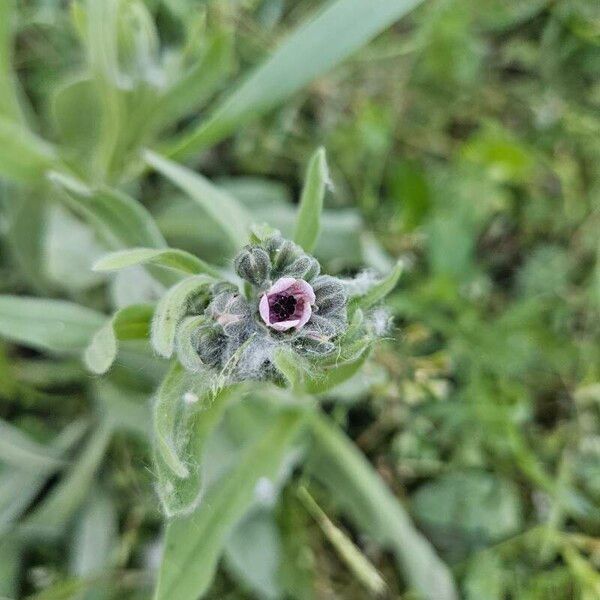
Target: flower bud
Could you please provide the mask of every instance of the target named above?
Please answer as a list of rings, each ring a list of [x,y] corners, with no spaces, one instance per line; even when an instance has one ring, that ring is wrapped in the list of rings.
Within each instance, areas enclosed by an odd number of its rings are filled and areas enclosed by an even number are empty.
[[[337,314],[343,312],[347,302],[347,297],[344,286],[339,280],[333,277],[325,275],[316,278],[313,283],[313,287],[316,299],[315,303],[317,307],[320,316]]]
[[[242,278],[257,286],[263,285],[269,276],[271,266],[271,262],[268,253],[263,249],[257,246],[246,246],[238,255],[234,264],[237,274]]]
[[[215,367],[220,366],[222,354],[225,348],[226,339],[219,327],[215,324],[207,323],[199,328],[194,335],[194,344],[199,357],[207,365]]]
[[[312,280],[320,273],[320,266],[317,260],[311,256],[307,255],[303,255],[298,258],[282,271],[282,275],[297,278],[303,279],[310,282]]]
[[[246,300],[240,295],[236,293],[226,292],[216,295],[206,310],[207,314],[213,318],[222,328],[223,332],[229,337],[239,337],[247,328],[250,311]]]
[[[280,278],[288,267],[298,258],[303,255],[302,249],[296,244],[279,236],[274,236],[265,241],[265,249],[270,255],[273,267],[271,275],[274,278]]]

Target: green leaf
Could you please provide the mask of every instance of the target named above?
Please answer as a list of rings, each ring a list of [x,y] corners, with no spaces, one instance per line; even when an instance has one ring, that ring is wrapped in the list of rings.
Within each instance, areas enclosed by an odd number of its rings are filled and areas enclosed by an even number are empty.
[[[160,123],[173,123],[200,107],[214,94],[224,81],[231,71],[233,59],[233,47],[231,34],[227,32],[217,32],[209,41],[207,47],[195,65],[191,67],[188,71],[173,84],[159,101],[158,118]]]
[[[213,393],[206,381],[192,373],[178,369],[167,377],[167,385],[162,386],[155,413],[155,464],[158,475],[158,491],[165,514],[168,518],[179,517],[190,514],[202,500],[205,490],[205,476],[202,465],[205,445],[209,436],[220,422],[228,406],[241,397],[236,387],[225,388]]]
[[[52,536],[60,533],[69,522],[76,511],[81,505],[90,491],[92,482],[103,459],[113,431],[112,423],[107,419],[103,419],[92,434],[79,455],[77,461],[69,468],[64,477],[50,492],[39,506],[24,522],[24,527],[27,531]]]
[[[0,537],[28,508],[47,481],[54,474],[55,469],[39,472],[30,472],[17,469],[9,469],[0,475]],[[51,453],[62,457],[79,442],[86,429],[86,423],[77,420],[65,428],[49,445]]]
[[[307,362],[294,351],[284,346],[275,350],[273,361],[278,370],[282,373],[288,383],[290,388],[295,391],[302,389],[302,386],[305,374],[309,371],[309,366]]]
[[[372,307],[381,301],[389,294],[393,291],[396,286],[403,271],[404,266],[402,261],[398,261],[396,265],[388,275],[373,286],[362,296],[353,297],[350,301],[350,308],[360,308],[366,310]]]
[[[23,125],[0,115],[0,175],[16,182],[31,183],[39,182],[48,170],[56,166],[58,159],[56,151],[54,147],[30,131]]]
[[[234,248],[240,248],[247,240],[251,218],[244,207],[232,196],[217,187],[201,175],[148,150],[144,155],[146,162],[183,191],[207,213],[222,229],[229,239]]]
[[[266,600],[277,600],[283,596],[279,580],[279,571],[282,549],[282,542],[280,532],[273,511],[262,508],[251,513],[236,527],[227,542],[225,550],[226,563],[229,569],[244,586],[256,591],[257,596]]]
[[[26,471],[37,472],[49,472],[60,468],[66,464],[54,450],[33,440],[16,427],[0,418],[0,461]]]
[[[101,574],[105,569],[111,566],[112,555],[118,541],[118,515],[113,501],[110,495],[101,489],[96,489],[83,509],[82,513],[77,523],[71,548],[71,559],[70,570],[72,574],[82,577],[88,577]]]
[[[138,202],[124,193],[104,186],[92,189],[70,176],[52,171],[49,178],[66,193],[61,196],[65,203],[77,214],[93,226],[109,247],[115,250],[134,247],[165,248],[166,243],[155,222],[147,210]]]
[[[3,537],[0,541],[0,598],[7,600],[10,598],[16,598],[20,580],[21,552],[20,543],[7,537]]]
[[[184,394],[193,394],[198,398],[205,395],[205,386],[203,381],[199,378],[188,382],[185,372],[181,366],[175,362],[159,388],[155,402],[153,416],[155,451],[155,456],[168,469],[179,478],[183,479],[189,477],[190,473],[184,459],[179,453],[180,440],[177,439],[177,424],[181,422],[180,414],[185,405]],[[192,385],[191,389],[186,389],[188,383]]]
[[[324,369],[315,369],[315,371],[310,377],[306,377],[304,383],[304,389],[308,392],[314,394],[321,394],[327,392],[351,378],[358,372],[365,362],[370,354],[369,347],[365,346],[355,357],[340,363]]]
[[[471,544],[492,543],[508,538],[521,530],[523,525],[521,500],[518,491],[511,482],[486,472],[474,470],[470,471],[448,473],[421,486],[413,497],[413,514],[434,540],[444,540],[452,532],[455,548],[462,547],[468,549]]]
[[[219,557],[232,530],[255,501],[255,490],[258,480],[263,477],[273,478],[281,466],[284,457],[303,423],[303,413],[285,411],[272,419],[260,439],[245,448],[235,466],[209,489],[200,507],[190,516],[172,521],[167,528],[165,548],[154,600],[196,600],[206,592],[213,578]]]
[[[181,158],[192,155],[223,139],[244,123],[268,111],[349,56],[374,37],[419,4],[421,0],[338,0],[331,3],[295,31],[246,79],[220,104],[210,117],[197,128],[179,140],[169,153],[171,157]]]
[[[366,530],[373,538],[386,547],[392,549],[407,581],[425,600],[456,600],[458,596],[449,570],[436,554],[429,542],[414,527],[404,509],[361,453],[341,431],[320,414],[313,414],[311,420],[311,427],[313,435],[313,454],[309,466],[312,473],[329,491],[339,505],[355,522],[357,526]]]
[[[294,241],[300,245],[307,252],[312,252],[319,236],[321,216],[326,187],[329,175],[324,148],[319,148],[311,158],[308,167],[299,207],[294,237]]]
[[[67,301],[5,295],[0,297],[0,336],[7,338],[14,342],[42,350],[54,352],[70,352],[82,350],[86,347],[91,337],[104,321],[104,316],[92,310]]]
[[[191,302],[206,293],[206,288],[215,281],[204,274],[185,279],[170,289],[163,297],[156,308],[151,335],[152,344],[157,353],[166,358],[172,357],[175,346],[175,340],[177,329],[181,321],[188,311]]]
[[[4,0],[0,5],[0,114],[16,121],[22,121],[23,118],[19,101],[19,97],[16,80],[12,67],[12,63],[13,29],[15,25],[15,0]]]
[[[104,256],[93,265],[93,271],[114,271],[133,266],[151,263],[163,267],[189,274],[198,274],[203,273],[217,278],[221,278],[219,271],[202,260],[183,250],[173,249],[132,248],[127,250],[118,251]]]
[[[150,332],[150,325],[154,312],[154,306],[147,304],[134,304],[121,309],[100,328],[93,337],[84,354],[84,359],[87,367],[96,374],[106,373],[112,365],[116,357],[118,349],[118,340],[148,339]]]

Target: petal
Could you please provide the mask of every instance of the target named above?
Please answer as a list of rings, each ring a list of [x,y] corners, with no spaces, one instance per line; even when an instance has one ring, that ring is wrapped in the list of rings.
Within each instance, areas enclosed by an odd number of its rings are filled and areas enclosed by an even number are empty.
[[[282,277],[275,282],[272,287],[268,290],[267,295],[271,295],[273,294],[282,292],[286,290],[298,281],[294,278],[290,277]]]
[[[270,310],[268,298],[267,294],[264,294],[261,298],[259,305],[259,312],[261,317],[266,324],[270,326]]]
[[[310,318],[312,314],[312,310],[311,305],[307,302],[305,302],[304,305],[303,310],[297,325],[297,329],[299,329],[307,323]]]
[[[300,320],[296,319],[295,320],[285,321],[274,323],[270,323],[269,326],[278,331],[285,331],[298,326]]]
[[[304,280],[299,279],[296,280],[290,291],[295,295],[300,295],[310,304],[314,304],[316,299],[314,291],[312,287],[309,283]]]

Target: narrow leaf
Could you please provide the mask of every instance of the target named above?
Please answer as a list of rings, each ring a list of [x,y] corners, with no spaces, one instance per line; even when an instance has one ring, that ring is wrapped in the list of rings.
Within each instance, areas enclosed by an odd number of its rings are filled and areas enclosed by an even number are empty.
[[[283,412],[272,420],[259,440],[245,449],[234,468],[215,483],[208,491],[200,507],[190,516],[172,521],[167,528],[165,549],[154,600],[196,600],[204,594],[213,579],[218,560],[231,531],[254,502],[256,484],[261,477],[274,478],[288,449],[298,432],[303,421],[302,413]]]
[[[182,376],[174,400],[179,403],[177,419],[171,442],[176,444],[177,455],[185,457],[186,476],[181,477],[176,474],[165,464],[162,456],[157,454],[155,463],[158,474],[158,490],[164,512],[168,518],[178,517],[189,515],[202,502],[205,491],[205,474],[203,470],[203,462],[205,445],[209,436],[221,421],[229,405],[241,397],[236,387],[225,388],[213,394],[205,382],[200,382],[197,375],[185,372]],[[156,450],[161,449],[157,443]]]
[[[103,315],[92,310],[67,301],[5,295],[0,297],[0,335],[15,342],[38,349],[54,352],[70,352],[83,350],[96,330],[101,326],[104,320]]]
[[[399,565],[407,581],[425,600],[456,600],[458,596],[449,569],[439,558],[426,538],[416,530],[404,509],[360,452],[343,433],[323,415],[313,414],[311,420],[311,427],[313,435],[313,455],[309,467],[313,475],[326,487],[342,509],[353,519],[357,526],[363,528],[380,543],[394,551]]]
[[[40,181],[46,172],[57,164],[58,157],[54,147],[27,129],[24,125],[0,115],[0,175],[12,181],[27,183],[34,183]]]
[[[300,245],[307,252],[312,252],[319,236],[321,216],[326,187],[329,175],[324,148],[319,148],[312,157],[309,163],[300,202],[294,236],[294,241]]]
[[[312,376],[305,378],[304,387],[307,392],[314,394],[319,394],[327,392],[348,380],[358,372],[367,359],[370,353],[368,347],[365,347],[358,355],[351,359],[321,370],[316,370]]]
[[[175,249],[132,248],[127,250],[119,251],[106,255],[94,264],[93,271],[113,271],[144,264],[150,263],[189,274],[207,274],[217,278],[221,277],[218,270],[186,251]]]
[[[251,219],[245,208],[232,196],[217,187],[201,175],[148,150],[144,155],[148,164],[158,171],[183,191],[203,209],[222,229],[227,235],[234,248],[239,248],[244,244],[248,236],[248,232]]]
[[[47,472],[55,470],[62,467],[65,463],[53,449],[37,442],[30,438],[16,427],[5,421],[0,418],[0,461],[12,466],[26,471],[39,472]]]
[[[233,60],[231,35],[227,32],[221,32],[214,35],[210,41],[208,47],[195,65],[190,68],[182,77],[173,84],[159,101],[158,118],[160,123],[173,123],[199,107],[215,93],[229,74],[231,70]]]
[[[316,78],[341,62],[382,31],[419,4],[422,0],[337,0],[330,3],[313,18],[304,23],[285,40],[278,49],[227,97],[207,120],[177,143],[169,153],[171,157],[181,158],[194,154],[219,141],[230,134],[241,125],[273,108]]]
[[[15,0],[4,0],[0,5],[0,114],[9,118],[15,121],[23,121],[19,100],[19,95],[17,89],[16,79],[13,72],[12,65],[13,28],[15,24]]]
[[[0,538],[11,526],[28,508],[47,481],[54,474],[55,468],[44,472],[29,472],[17,469],[10,469],[1,473],[0,480]],[[50,451],[60,457],[64,457],[68,451],[78,443],[86,431],[86,423],[77,420],[65,428],[49,445]]]
[[[69,522],[90,491],[92,482],[103,459],[112,433],[112,424],[106,419],[101,422],[93,433],[76,461],[67,472],[65,476],[47,496],[40,506],[31,514],[24,524],[25,529],[36,533],[52,535],[59,534]]]
[[[162,357],[169,358],[173,354],[177,329],[182,319],[186,315],[192,301],[205,293],[206,287],[215,281],[204,275],[198,275],[184,280],[170,289],[160,301],[156,309],[152,326],[151,338],[153,347]]]
[[[366,292],[363,296],[359,296],[352,298],[350,302],[352,307],[359,307],[364,310],[368,309],[380,302],[390,293],[394,290],[402,273],[404,266],[402,261],[398,261],[396,265],[388,275],[377,283]]]
[[[140,203],[124,193],[107,187],[100,187],[96,189],[91,189],[81,182],[69,176],[52,171],[49,178],[66,193],[61,197],[71,209],[94,227],[110,248],[115,250],[133,247],[165,248],[166,243],[155,222],[147,210]]]
[[[96,374],[102,374],[109,370],[116,357],[118,349],[118,340],[147,339],[150,334],[150,325],[154,311],[154,306],[147,304],[134,304],[121,309],[100,328],[93,337],[84,354],[84,359],[87,367]]]

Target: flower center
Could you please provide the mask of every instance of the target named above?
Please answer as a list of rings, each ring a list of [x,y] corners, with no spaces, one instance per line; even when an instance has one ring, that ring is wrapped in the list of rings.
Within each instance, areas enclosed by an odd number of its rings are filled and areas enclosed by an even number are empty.
[[[288,320],[292,316],[294,315],[297,305],[297,300],[293,295],[277,294],[270,304],[270,320],[273,322],[279,322]]]

